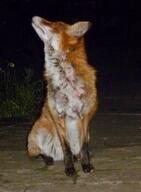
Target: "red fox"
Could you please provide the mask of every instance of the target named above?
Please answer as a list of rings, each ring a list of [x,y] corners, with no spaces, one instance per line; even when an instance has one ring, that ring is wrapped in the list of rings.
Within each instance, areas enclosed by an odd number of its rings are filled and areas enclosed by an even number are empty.
[[[58,160],[64,160],[66,175],[71,176],[77,173],[74,167],[74,156],[79,157],[81,162],[82,168],[84,172],[93,172],[94,168],[90,161],[89,148],[88,150],[89,138],[89,123],[96,111],[97,107],[96,73],[95,69],[90,66],[87,62],[87,58],[85,50],[84,39],[84,35],[88,30],[91,24],[87,21],[81,21],[70,25],[63,22],[51,22],[37,16],[32,18],[32,26],[44,44],[45,64],[44,77],[47,82],[47,93],[41,113],[40,117],[34,123],[28,137],[28,152],[30,156],[37,156],[41,155],[46,163],[49,165]]]

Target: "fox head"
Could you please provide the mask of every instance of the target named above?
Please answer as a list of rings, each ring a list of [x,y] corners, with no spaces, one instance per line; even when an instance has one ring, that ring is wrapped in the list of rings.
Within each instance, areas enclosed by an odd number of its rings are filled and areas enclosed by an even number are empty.
[[[83,21],[77,22],[71,25],[67,24],[63,22],[51,22],[44,19],[40,17],[36,16],[35,15],[32,19],[32,25],[34,29],[38,35],[45,45],[48,43],[52,46],[54,50],[58,51],[62,51],[66,53],[67,54],[71,54],[71,52],[75,52],[76,49],[79,49],[79,47],[82,47],[83,39],[84,34],[87,32],[91,25],[92,24],[88,21]]]

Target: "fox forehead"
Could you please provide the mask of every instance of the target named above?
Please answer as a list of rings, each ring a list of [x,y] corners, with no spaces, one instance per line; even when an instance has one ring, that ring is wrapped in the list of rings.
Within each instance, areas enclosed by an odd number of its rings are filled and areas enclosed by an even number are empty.
[[[69,26],[69,24],[67,24],[61,21],[53,22],[48,21],[44,19],[42,19],[41,22],[42,24],[50,27],[57,33],[67,30],[67,29]]]
[[[61,40],[65,39],[66,43],[70,44],[71,45],[75,45],[77,42],[77,38],[68,34],[67,31],[70,25],[65,23],[61,21],[54,22],[50,22],[44,19],[42,19],[41,23],[46,26],[52,28],[53,32],[53,36],[54,35],[57,42],[59,43],[59,39]]]

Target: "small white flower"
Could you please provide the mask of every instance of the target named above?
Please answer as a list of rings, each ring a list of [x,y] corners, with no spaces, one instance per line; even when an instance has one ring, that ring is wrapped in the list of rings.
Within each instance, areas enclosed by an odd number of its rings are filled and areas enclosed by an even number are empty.
[[[16,65],[12,62],[11,61],[8,65],[9,67],[14,68],[15,66]]]

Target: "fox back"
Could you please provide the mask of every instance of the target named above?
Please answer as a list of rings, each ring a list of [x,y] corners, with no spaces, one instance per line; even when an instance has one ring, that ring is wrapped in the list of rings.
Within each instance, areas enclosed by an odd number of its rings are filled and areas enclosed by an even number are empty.
[[[67,24],[63,22],[51,22],[37,16],[32,18],[32,25],[33,27],[44,44],[45,64],[44,77],[47,82],[47,94],[41,114],[39,118],[34,124],[28,138],[28,148],[29,154],[34,156],[41,155],[46,161],[49,159],[59,160],[64,159],[65,165],[65,171],[67,175],[71,175],[75,174],[75,169],[73,163],[73,155],[80,157],[83,171],[85,172],[89,172],[93,171],[93,167],[90,161],[88,148],[89,138],[89,129],[88,125],[96,110],[97,106],[96,77],[95,69],[90,66],[87,62],[87,58],[84,41],[84,35],[90,27],[90,22],[84,21],[78,22],[72,25]]]

